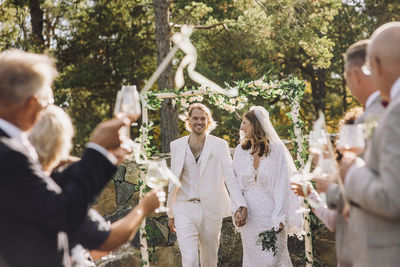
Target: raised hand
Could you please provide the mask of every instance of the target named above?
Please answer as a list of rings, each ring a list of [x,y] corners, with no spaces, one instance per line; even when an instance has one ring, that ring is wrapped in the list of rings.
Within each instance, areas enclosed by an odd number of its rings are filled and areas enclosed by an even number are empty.
[[[92,134],[91,142],[95,143],[103,147],[107,150],[110,151],[118,149],[122,142],[120,136],[119,131],[121,127],[126,126],[130,124],[130,120],[125,117],[121,118],[115,118],[98,124]]]
[[[300,183],[291,182],[291,188],[297,196],[307,198],[310,193],[312,189],[311,185],[312,184],[308,183],[307,184],[306,190],[303,190],[303,185],[299,184]],[[305,191],[307,192],[304,192]]]

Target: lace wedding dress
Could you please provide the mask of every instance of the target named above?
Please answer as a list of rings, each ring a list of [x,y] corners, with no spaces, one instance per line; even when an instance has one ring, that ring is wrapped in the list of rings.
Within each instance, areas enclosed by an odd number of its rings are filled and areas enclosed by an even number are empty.
[[[294,194],[290,188],[289,176],[291,171],[296,170],[290,154],[284,146],[282,142],[270,143],[268,156],[262,156],[257,171],[253,166],[253,157],[250,150],[245,151],[239,144],[234,152],[233,167],[248,207],[248,216],[246,225],[237,229],[240,231],[243,245],[243,267],[292,266],[288,251],[287,242],[287,234],[291,235],[296,234],[301,235],[303,224],[303,219],[301,214],[297,212],[301,207],[299,198]],[[277,234],[277,252],[275,257],[272,251],[262,250],[261,244],[256,243],[259,233],[273,228],[278,230],[281,222],[284,226],[283,230]],[[232,203],[234,209],[239,208]]]

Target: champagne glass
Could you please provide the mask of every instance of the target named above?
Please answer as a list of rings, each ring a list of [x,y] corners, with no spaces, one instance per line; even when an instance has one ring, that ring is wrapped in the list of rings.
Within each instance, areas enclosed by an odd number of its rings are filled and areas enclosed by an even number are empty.
[[[114,112],[115,116],[118,117],[126,116],[132,121],[136,121],[140,117],[141,113],[140,98],[137,89],[135,85],[131,86],[122,86],[121,90],[117,92],[117,97]],[[120,133],[123,137],[123,142],[122,146],[128,149],[128,150],[132,149],[133,144],[131,143],[133,142],[130,138],[130,127],[121,127]],[[132,125],[137,125],[137,123],[132,123]]]
[[[365,143],[363,130],[363,126],[361,125],[356,125],[352,124],[354,125],[344,125],[342,126],[339,134],[339,138],[337,143],[337,147],[339,151],[343,154],[346,152],[354,153],[355,155],[359,155],[364,152],[365,147]]]
[[[177,180],[174,174],[170,171],[168,167],[165,159],[157,159],[153,160],[148,160],[148,169],[146,178],[146,182],[149,187],[155,189],[162,189],[168,185],[170,179],[175,182],[175,178]],[[169,210],[164,204],[166,200],[166,194],[164,190],[159,190],[157,193],[158,198],[160,203],[160,207],[155,210],[156,213],[166,212]],[[180,186],[180,182],[179,184],[178,186]]]
[[[325,151],[327,150],[327,142],[328,142],[326,134],[324,130],[323,129],[319,129],[317,130],[311,131],[309,137],[310,153],[314,155],[320,155]]]

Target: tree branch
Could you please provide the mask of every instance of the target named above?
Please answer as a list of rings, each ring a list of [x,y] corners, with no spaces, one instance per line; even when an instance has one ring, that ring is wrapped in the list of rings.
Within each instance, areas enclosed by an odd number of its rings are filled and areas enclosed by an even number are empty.
[[[222,23],[219,23],[207,26],[199,25],[193,25],[194,29],[209,29],[214,28],[220,26],[224,26],[222,27],[226,30],[228,30],[228,28],[224,22],[220,22]],[[178,28],[180,28],[184,25],[178,24],[172,24],[171,27]]]

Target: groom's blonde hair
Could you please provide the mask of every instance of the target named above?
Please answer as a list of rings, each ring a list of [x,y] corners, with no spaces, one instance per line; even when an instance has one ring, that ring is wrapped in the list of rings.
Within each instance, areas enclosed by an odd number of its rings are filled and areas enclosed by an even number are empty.
[[[212,118],[211,112],[209,108],[203,104],[201,103],[194,103],[189,106],[189,109],[186,115],[185,122],[186,129],[190,132],[192,131],[191,127],[189,123],[189,119],[191,116],[194,109],[198,109],[206,113],[207,119],[207,126],[206,130],[208,133],[215,129],[217,125],[216,121]]]

